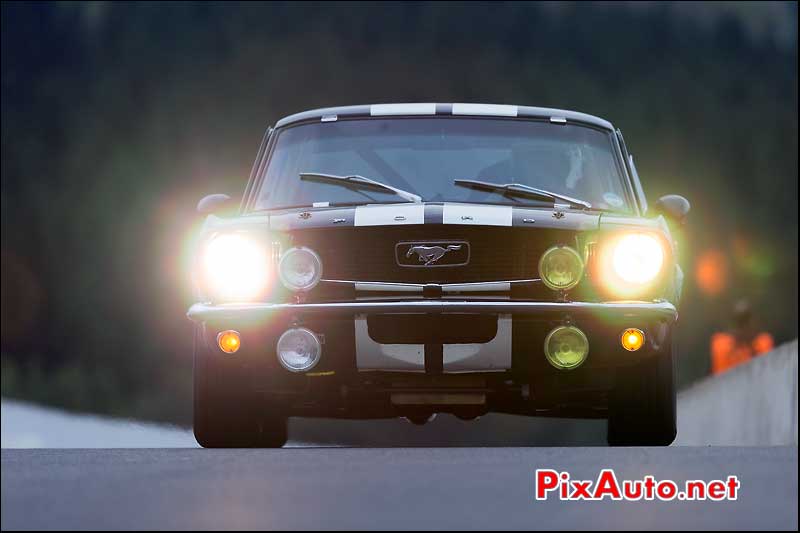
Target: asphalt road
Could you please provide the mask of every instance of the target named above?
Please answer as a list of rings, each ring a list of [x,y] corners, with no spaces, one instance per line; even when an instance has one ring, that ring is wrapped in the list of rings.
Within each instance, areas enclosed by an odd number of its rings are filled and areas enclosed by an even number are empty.
[[[135,450],[2,450],[2,529],[211,529],[315,528],[336,529],[576,529],[797,529],[798,464],[796,447],[747,448],[719,447],[622,448],[581,447],[575,448],[324,448],[264,450],[143,449]],[[603,467],[614,467],[619,479],[638,479],[650,473],[658,479],[723,479],[735,473],[742,483],[738,502],[677,501],[587,502],[536,501],[533,497],[533,471],[539,467],[570,471],[573,479],[594,479]]]
[[[289,422],[289,441],[286,447],[415,447],[454,446],[478,447],[495,446],[591,446],[606,444],[606,422],[602,420],[588,420],[526,417],[498,414],[490,414],[473,421],[462,421],[450,415],[441,415],[423,426],[417,426],[401,419],[371,420],[343,420],[291,418]],[[191,430],[138,421],[118,419],[88,414],[69,413],[55,409],[5,399],[0,402],[2,448],[185,448],[198,446]]]

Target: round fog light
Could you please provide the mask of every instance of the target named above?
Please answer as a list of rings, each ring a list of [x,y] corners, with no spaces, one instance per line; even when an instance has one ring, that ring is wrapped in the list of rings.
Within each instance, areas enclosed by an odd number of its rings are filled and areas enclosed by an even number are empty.
[[[232,354],[238,351],[241,343],[239,333],[233,330],[221,331],[217,336],[217,340],[220,350],[225,353]]]
[[[644,345],[645,335],[641,330],[634,328],[628,328],[621,334],[621,343],[623,348],[631,352],[639,350]]]
[[[306,328],[294,328],[286,331],[282,334],[277,343],[277,357],[282,366],[288,370],[294,372],[302,372],[307,371],[314,367],[319,361],[321,353],[321,344],[318,337],[310,330]]]
[[[585,334],[579,329],[573,326],[560,326],[551,331],[547,336],[544,343],[545,354],[551,365],[560,370],[567,370],[579,367],[587,358],[589,351],[589,343]]]
[[[576,286],[580,281],[583,271],[583,262],[579,253],[571,247],[565,246],[554,246],[546,251],[542,256],[539,263],[539,271],[542,282],[549,288],[553,290],[568,290]]]
[[[308,291],[315,287],[320,280],[322,275],[322,265],[320,257],[314,251],[309,248],[303,247],[295,247],[286,251],[282,256],[279,263],[279,276],[284,285],[291,290],[296,291]]]

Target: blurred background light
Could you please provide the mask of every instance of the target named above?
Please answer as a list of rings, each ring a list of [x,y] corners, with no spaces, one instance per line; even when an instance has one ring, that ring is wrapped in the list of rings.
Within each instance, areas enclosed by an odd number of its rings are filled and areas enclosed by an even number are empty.
[[[720,295],[727,287],[729,282],[729,262],[727,256],[719,250],[712,249],[702,252],[696,260],[694,272],[695,282],[704,295],[712,297]]]

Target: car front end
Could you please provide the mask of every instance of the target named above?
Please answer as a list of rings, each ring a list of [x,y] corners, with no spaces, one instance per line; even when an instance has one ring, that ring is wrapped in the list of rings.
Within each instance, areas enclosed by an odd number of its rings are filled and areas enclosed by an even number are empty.
[[[656,385],[672,377],[672,338],[682,277],[665,217],[645,217],[620,138],[605,122],[585,124],[582,115],[555,116],[549,109],[487,119],[484,113],[453,117],[455,108],[434,107],[426,124],[409,108],[396,107],[396,115],[375,114],[371,105],[369,117],[354,110],[303,115],[279,125],[264,142],[239,214],[231,217],[208,216],[203,230],[193,272],[198,301],[187,312],[195,327],[195,432],[203,445],[281,445],[287,416],[354,418],[404,417],[420,424],[442,411],[468,420],[490,412],[596,418],[616,420],[618,443],[645,441],[663,444],[674,437],[674,413],[655,415],[673,419],[654,426],[638,413],[639,432],[626,421],[637,412],[637,387],[650,386],[639,375],[653,373]],[[476,166],[461,156],[483,151],[487,172],[474,172],[462,187],[431,184],[429,169],[437,163],[454,174]],[[517,168],[532,161],[565,178],[563,190],[531,189],[541,181],[519,179]],[[383,169],[381,182],[355,174],[317,172],[319,166],[337,166],[344,157],[349,165]],[[620,181],[612,186],[588,184],[590,177],[613,168]],[[542,142],[531,141],[528,132],[508,131],[510,121],[534,124]],[[513,185],[496,191],[505,171]],[[591,194],[592,202],[574,198],[576,190]],[[568,188],[578,167],[585,174]],[[510,143],[509,162],[499,157]],[[661,401],[674,401],[674,388]],[[480,133],[497,125],[495,135]]]

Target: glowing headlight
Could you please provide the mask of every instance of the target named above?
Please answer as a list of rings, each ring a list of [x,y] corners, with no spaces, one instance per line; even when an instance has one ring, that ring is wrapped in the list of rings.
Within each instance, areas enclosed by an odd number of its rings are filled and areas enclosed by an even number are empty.
[[[304,247],[296,247],[288,250],[282,255],[279,265],[279,272],[281,280],[286,287],[294,291],[307,291],[313,288],[319,281],[322,275],[322,265],[321,260],[317,254],[311,249]]]
[[[565,246],[556,246],[547,250],[542,256],[539,263],[539,272],[543,283],[552,290],[567,290],[576,286],[579,282],[583,273],[583,262],[578,252],[572,248]]]
[[[664,261],[664,251],[660,242],[653,236],[640,233],[624,235],[615,245],[611,259],[614,272],[623,282],[640,285],[653,281],[661,271]]]
[[[596,259],[592,261],[592,277],[601,283],[603,291],[616,298],[637,298],[644,297],[657,287],[657,283],[663,276],[670,251],[664,239],[653,233],[639,232],[626,232],[604,237],[599,246]]]
[[[257,296],[264,291],[269,281],[269,261],[266,249],[256,241],[241,234],[223,234],[212,239],[206,246],[202,259],[207,287],[216,298],[227,301],[236,301],[249,300]]]

